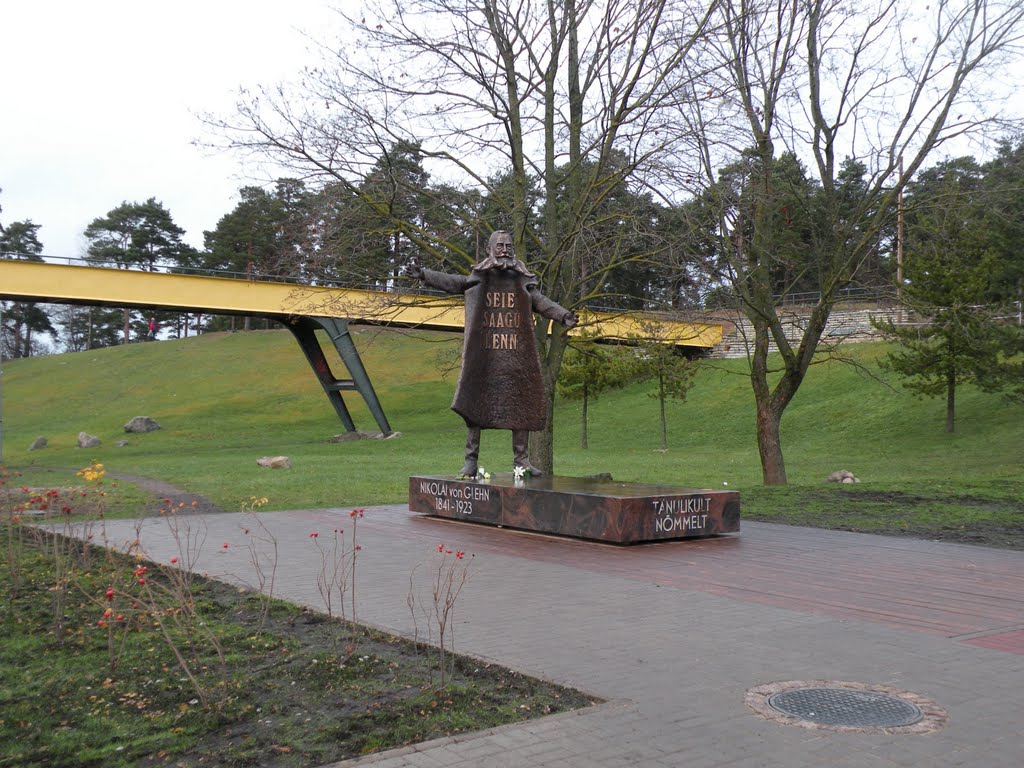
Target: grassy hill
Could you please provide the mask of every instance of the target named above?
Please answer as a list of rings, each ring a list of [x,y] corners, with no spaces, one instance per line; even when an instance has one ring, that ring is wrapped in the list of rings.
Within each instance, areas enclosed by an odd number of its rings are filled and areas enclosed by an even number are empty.
[[[283,330],[225,334],[4,362],[3,381],[3,460],[7,465],[79,468],[97,460],[113,472],[159,478],[205,496],[232,511],[252,496],[269,498],[267,509],[357,505],[404,501],[409,473],[453,474],[461,465],[464,426],[448,408],[457,374],[441,372],[456,360],[460,336],[441,333],[403,333],[366,329],[356,332],[356,341],[398,439],[331,443],[330,437],[344,431],[290,334]],[[850,346],[854,366],[830,362],[815,367],[783,419],[783,439],[791,489],[762,489],[754,432],[753,402],[743,360],[714,361],[705,367],[686,403],[669,402],[669,449],[661,452],[658,407],[643,383],[606,395],[591,404],[590,450],[579,449],[580,404],[560,401],[556,421],[556,471],[567,476],[611,472],[616,480],[660,482],[699,487],[729,487],[745,493],[744,513],[780,514],[797,503],[803,508],[830,492],[820,504],[823,515],[839,494],[898,496],[977,496],[1021,503],[1024,409],[966,386],[958,392],[957,433],[943,432],[943,404],[938,400],[918,400],[877,371],[884,344]],[[510,433],[485,431],[480,464],[496,471],[511,470]],[[124,435],[123,424],[138,414],[159,420],[164,429],[143,435]],[[855,488],[824,485],[824,478],[836,469],[851,469],[863,482]],[[357,394],[346,395],[358,428],[372,430],[376,425]],[[295,467],[288,472],[257,467],[259,456],[287,454]],[[104,444],[88,451],[75,447],[79,430],[98,435]],[[26,448],[40,434],[49,438],[49,448],[31,453]]]

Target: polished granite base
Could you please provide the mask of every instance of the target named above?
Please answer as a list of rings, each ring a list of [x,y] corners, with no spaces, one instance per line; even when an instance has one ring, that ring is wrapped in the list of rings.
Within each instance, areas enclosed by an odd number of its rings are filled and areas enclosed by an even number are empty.
[[[410,476],[410,510],[417,513],[477,523],[621,544],[703,537],[739,531],[740,509],[738,492],[662,485],[623,483],[606,480],[555,476],[517,480],[510,474],[495,474],[488,480],[459,480],[452,476]]]

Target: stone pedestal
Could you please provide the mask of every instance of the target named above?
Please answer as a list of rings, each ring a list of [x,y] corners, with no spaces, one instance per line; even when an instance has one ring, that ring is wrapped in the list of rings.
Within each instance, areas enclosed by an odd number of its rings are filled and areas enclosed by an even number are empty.
[[[622,483],[604,480],[563,477],[528,478],[518,482],[511,474],[494,474],[490,480],[472,481],[459,480],[451,476],[410,476],[410,510],[421,514],[620,544],[702,537],[739,531],[739,494],[735,492],[661,485]]]

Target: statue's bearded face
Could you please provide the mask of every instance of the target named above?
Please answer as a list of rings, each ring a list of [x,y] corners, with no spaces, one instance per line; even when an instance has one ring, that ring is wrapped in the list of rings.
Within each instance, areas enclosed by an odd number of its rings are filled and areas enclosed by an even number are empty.
[[[500,268],[506,269],[514,267],[516,262],[511,235],[498,236],[493,244],[493,249],[492,254]]]

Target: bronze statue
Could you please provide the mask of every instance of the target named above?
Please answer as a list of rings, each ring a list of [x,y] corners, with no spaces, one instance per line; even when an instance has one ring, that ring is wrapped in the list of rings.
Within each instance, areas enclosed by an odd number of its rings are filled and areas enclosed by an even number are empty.
[[[577,323],[577,316],[538,291],[538,279],[515,255],[511,235],[506,231],[495,231],[489,239],[487,256],[473,267],[469,275],[450,274],[422,268],[415,261],[408,266],[407,274],[434,288],[453,294],[463,293],[465,302],[465,322],[462,369],[451,409],[464,418],[468,430],[464,464],[459,476],[472,477],[477,474],[481,429],[508,429],[512,431],[514,465],[536,476],[542,473],[530,463],[528,452],[529,432],[543,429],[546,422],[543,382],[534,331],[533,312],[571,328]]]

